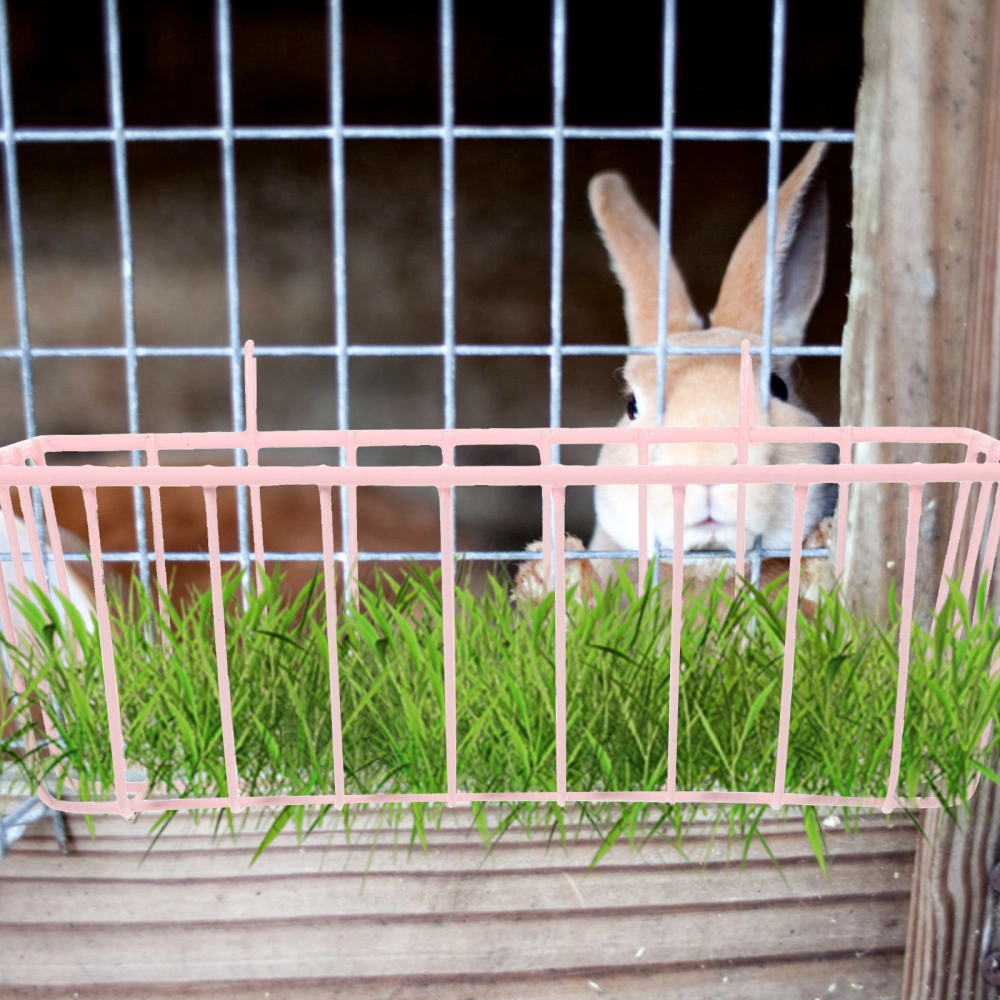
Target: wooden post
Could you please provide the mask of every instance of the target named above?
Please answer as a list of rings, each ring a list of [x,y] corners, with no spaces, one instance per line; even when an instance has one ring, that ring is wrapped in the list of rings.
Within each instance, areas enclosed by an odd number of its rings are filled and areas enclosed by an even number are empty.
[[[854,167],[855,192],[853,273],[841,381],[843,423],[859,425],[964,425],[1000,435],[1000,17],[997,0],[868,0],[865,15],[865,71],[858,102]],[[984,781],[958,828],[939,811],[921,816],[927,837],[919,840],[909,921],[902,997],[906,1000],[995,997],[978,972],[987,917],[995,902],[987,878],[1000,846],[1000,793]],[[890,486],[852,491],[845,572],[847,593],[870,609],[883,600],[889,580],[900,573],[906,509]],[[932,604],[953,514],[954,488],[927,489],[920,529],[923,554],[918,566],[918,588]],[[933,461],[945,455],[931,446],[920,449],[858,449],[857,461]]]
[[[971,342],[980,334],[969,322],[981,205],[979,197],[987,99],[988,29],[993,0],[868,0],[865,16],[865,69],[858,100],[855,143],[852,282],[841,375],[842,423],[857,425],[958,425]],[[845,582],[849,594],[871,609],[883,605],[889,580],[901,574],[906,508],[899,486],[852,487],[849,506]],[[924,495],[917,594],[933,600],[949,535],[954,487],[928,487]],[[856,446],[855,461],[936,461],[955,457],[949,446]]]
[[[995,942],[999,913],[995,896],[989,884],[989,872],[1000,851],[1000,791],[994,783],[983,780],[968,811],[962,813],[959,827],[941,810],[928,811],[920,817],[926,839],[920,838],[915,859],[901,994],[903,1000],[985,1000],[998,996],[995,989],[987,986],[980,976],[984,929],[989,925]]]

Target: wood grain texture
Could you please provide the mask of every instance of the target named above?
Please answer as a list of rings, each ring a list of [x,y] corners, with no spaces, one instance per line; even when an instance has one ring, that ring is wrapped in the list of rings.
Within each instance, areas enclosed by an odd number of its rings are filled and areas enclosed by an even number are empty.
[[[858,98],[853,168],[854,192],[852,279],[841,372],[842,423],[852,425],[956,426],[965,415],[961,406],[976,331],[969,308],[976,282],[982,206],[980,196],[989,85],[989,21],[993,0],[867,0],[864,27],[864,75]],[[901,486],[853,486],[849,499],[845,585],[852,599],[881,610],[890,579],[901,580],[907,507]],[[930,485],[924,492],[917,580],[917,599],[929,589],[932,606],[948,540],[956,491],[948,485]],[[964,457],[953,446],[857,446],[857,462],[946,461]]]
[[[1000,9],[996,3],[953,3],[938,6],[937,17],[949,17],[956,34],[937,34],[934,44],[922,51],[930,73],[954,104],[953,113],[926,121],[928,136],[938,131],[940,144],[956,143],[966,162],[942,162],[933,191],[935,197],[950,205],[954,189],[968,192],[967,211],[959,217],[970,240],[947,277],[954,302],[959,302],[963,284],[967,284],[967,325],[954,327],[962,337],[955,345],[961,380],[928,400],[930,423],[942,423],[957,406],[957,422],[1000,437],[1000,135]],[[955,997],[983,1000],[998,995],[982,981],[978,968],[983,953],[996,945],[996,900],[987,882],[990,867],[1000,858],[1000,796],[995,785],[982,783],[959,827],[942,814],[930,813],[925,818],[926,839],[918,841],[910,912],[902,996],[907,1000],[944,1000]],[[870,2],[866,31],[876,32],[874,10],[894,8],[893,27],[900,25],[899,5]],[[932,4],[909,4],[907,17],[930,16]],[[890,36],[886,43],[897,47],[902,39]],[[967,522],[963,548],[969,543]],[[993,941],[983,939],[988,927]],[[966,145],[975,136],[976,146]]]
[[[466,816],[457,813],[428,836],[428,851],[407,856],[405,830],[400,843],[359,830],[347,845],[342,830],[298,844],[292,833],[282,833],[252,869],[248,865],[260,834],[253,829],[213,843],[206,826],[181,819],[143,861],[149,817],[130,824],[112,817],[96,819],[93,842],[79,819],[70,820],[75,850],[60,858],[43,824],[31,829],[0,867],[0,996],[5,998],[136,997],[279,997],[299,1000],[326,997],[461,998],[680,997],[684,1000],[754,996],[790,999],[835,994],[883,998],[897,997],[916,830],[905,819],[867,819],[856,834],[829,829],[830,878],[825,880],[797,823],[771,819],[763,825],[771,848],[783,863],[780,874],[759,847],[742,869],[732,848],[699,827],[688,840],[689,860],[667,846],[636,852],[617,846],[594,871],[586,871],[599,841],[589,833],[565,850],[514,830],[487,857]]]
[[[979,972],[990,912],[998,907],[988,881],[990,867],[1000,859],[1000,794],[995,784],[983,782],[977,792],[970,810],[962,813],[959,827],[940,812],[928,813],[924,827],[928,839],[919,843],[915,861],[902,990],[903,1000],[948,1000],[955,996],[972,1000],[993,1000],[998,992],[984,983]],[[996,919],[1000,912],[994,912],[990,937],[995,939]]]
[[[334,987],[329,980],[288,979],[214,984],[208,992],[180,984],[139,983],[55,988],[14,987],[4,994],[10,1000],[186,1000],[210,996],[211,1000],[370,1000],[599,1000],[603,997],[633,1000],[744,1000],[750,999],[787,1000],[826,996],[858,996],[883,1000],[897,1000],[900,958],[899,954],[870,952],[815,960],[810,955],[785,961],[701,963],[684,966],[647,965],[636,968],[590,966],[568,972],[549,970],[534,974],[439,975],[431,977],[376,976],[338,981]]]

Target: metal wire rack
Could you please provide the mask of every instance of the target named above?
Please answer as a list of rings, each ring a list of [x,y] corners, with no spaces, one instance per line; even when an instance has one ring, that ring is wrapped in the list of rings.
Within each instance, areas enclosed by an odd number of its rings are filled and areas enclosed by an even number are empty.
[[[960,491],[938,590],[937,611],[945,605],[949,578],[960,578],[963,597],[970,598],[982,542],[986,550],[979,576],[988,590],[1000,544],[1000,505],[991,504],[993,484],[1000,482],[1000,442],[983,433],[963,428],[770,427],[757,425],[749,341],[742,341],[738,427],[701,428],[528,429],[380,431],[258,431],[256,423],[256,368],[251,341],[245,346],[247,428],[241,432],[122,435],[45,435],[0,450],[0,513],[10,532],[14,522],[9,489],[40,489],[60,590],[69,594],[66,566],[55,523],[52,486],[81,488],[86,509],[114,781],[113,799],[58,801],[42,783],[36,795],[50,809],[82,814],[116,811],[126,819],[144,811],[262,806],[410,803],[547,802],[656,801],[670,803],[849,806],[866,808],[941,807],[936,795],[903,800],[899,786],[923,490],[929,483],[956,482]],[[672,550],[668,775],[664,789],[580,791],[567,788],[567,570],[564,527],[566,487],[599,484],[638,485],[639,523],[646,523],[648,486],[673,491],[674,538],[684,538],[685,491],[694,484],[725,484],[737,487],[736,563],[746,560],[746,489],[765,484],[788,484],[794,497],[774,792],[677,788],[677,768],[684,548]],[[249,795],[241,792],[233,719],[219,537],[217,489],[241,485],[250,489],[257,586],[262,592],[265,563],[260,488],[278,484],[317,488],[327,579],[333,575],[332,489],[349,491],[347,553],[351,577],[357,581],[357,487],[372,485],[433,487],[438,491],[441,539],[443,679],[447,791],[351,794],[345,778],[335,587],[325,587],[332,735],[333,793]],[[903,483],[907,488],[906,532],[891,762],[885,795],[812,794],[786,789],[805,518],[808,490],[831,481],[845,489],[867,483]],[[160,492],[163,487],[196,486],[204,493],[226,794],[147,797],[148,782],[128,780],[112,630],[97,513],[97,488],[116,485],[151,492],[157,583],[167,593]],[[464,485],[528,485],[542,489],[545,508],[542,551],[553,581],[555,626],[555,790],[471,792],[458,784],[455,548],[452,540],[454,488]],[[583,443],[595,438],[634,444],[642,453],[658,443],[720,442],[737,447],[736,465],[571,465],[545,461],[554,445]],[[963,462],[854,464],[852,446],[861,443],[946,443],[966,446]],[[748,449],[757,445],[824,442],[838,446],[841,464],[752,465]],[[537,447],[540,466],[455,466],[454,447],[501,441]],[[439,465],[358,467],[357,448],[382,443],[431,446],[441,451]],[[140,468],[60,467],[45,463],[50,453],[94,450],[102,445],[112,449],[136,448],[148,459]],[[261,448],[308,448],[342,446],[349,457],[344,466],[260,466],[256,459]],[[183,448],[193,452],[239,446],[249,455],[248,467],[159,465],[159,450]],[[6,582],[0,573],[0,627],[18,643]],[[42,554],[27,504],[31,565],[43,591]],[[956,574],[959,544],[970,506],[974,510],[971,541],[963,572]],[[13,545],[18,591],[27,596],[27,562]],[[844,566],[847,507],[841,504],[836,564]],[[34,727],[25,720],[26,746],[35,747]],[[51,720],[42,716],[50,740],[59,739]],[[639,552],[639,575],[645,577],[648,553]],[[25,680],[14,670],[14,689],[23,693]],[[973,483],[980,484],[977,499],[970,504]]]

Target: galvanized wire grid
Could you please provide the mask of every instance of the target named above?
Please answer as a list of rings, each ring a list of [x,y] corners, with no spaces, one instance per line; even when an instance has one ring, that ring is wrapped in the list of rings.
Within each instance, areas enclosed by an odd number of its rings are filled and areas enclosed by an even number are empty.
[[[781,143],[806,141],[853,142],[853,131],[784,130],[782,120],[787,0],[773,0],[769,126],[764,129],[674,128],[677,0],[664,0],[663,34],[662,123],[657,127],[577,127],[565,125],[567,1],[551,0],[552,125],[546,126],[480,126],[455,124],[454,41],[454,0],[439,0],[440,124],[415,126],[349,126],[344,124],[342,0],[328,0],[330,121],[325,125],[286,127],[239,127],[233,121],[230,0],[216,0],[216,38],[218,126],[133,128],[125,126],[118,0],[104,0],[105,50],[110,123],[108,128],[15,128],[6,0],[0,0],[0,125],[19,346],[0,350],[0,358],[20,361],[26,439],[37,435],[31,362],[36,358],[122,357],[125,362],[129,433],[140,430],[140,402],[136,374],[139,357],[225,357],[229,358],[232,425],[237,432],[245,428],[237,251],[235,142],[322,139],[330,142],[334,303],[333,343],[323,346],[259,346],[257,356],[329,356],[337,358],[338,429],[350,429],[349,366],[350,357],[441,357],[444,370],[442,427],[455,428],[456,357],[469,356],[547,356],[550,360],[550,427],[560,427],[563,395],[562,361],[565,356],[656,354],[658,422],[662,421],[667,359],[672,354],[739,354],[739,349],[667,347],[667,270],[670,253],[671,191],[674,141],[756,141],[768,143],[765,299],[760,369],[761,397],[767,408],[773,356],[841,356],[840,346],[777,348],[772,339],[776,279],[775,252]],[[436,139],[441,142],[442,190],[443,337],[440,345],[406,346],[349,344],[346,285],[344,140],[389,139]],[[573,139],[658,140],[661,146],[659,307],[656,346],[637,348],[620,345],[564,345],[562,338],[562,297],[565,142]],[[552,144],[550,343],[546,345],[457,345],[455,326],[455,141],[459,139],[546,139]],[[31,347],[17,165],[19,143],[88,142],[111,143],[120,245],[124,340],[120,347]],[[130,142],[206,141],[219,143],[222,168],[228,331],[227,346],[181,347],[140,346],[136,343],[130,206],[127,176],[127,155]],[[148,585],[151,555],[147,544],[142,490],[135,489],[136,551],[104,553],[106,562],[137,562],[143,583]],[[222,553],[222,559],[250,567],[247,490],[238,489],[238,552]],[[439,560],[441,552],[359,553],[361,561]],[[466,551],[458,554],[473,560],[541,559],[541,554],[500,551]],[[763,550],[758,545],[748,552],[755,581],[763,558],[790,556],[790,550]],[[341,488],[342,544],[337,561],[347,561],[348,516],[347,487]],[[323,553],[267,552],[268,560],[319,561]],[[170,552],[169,561],[208,561],[208,552]],[[614,551],[601,557],[636,558],[637,551]],[[233,463],[246,465],[246,452],[236,449]],[[552,445],[550,461],[559,463],[559,445]],[[44,523],[36,490],[36,524]],[[705,553],[690,555],[708,559],[726,553]],[[826,555],[825,550],[806,550],[803,555]],[[132,465],[141,464],[140,452],[132,453]],[[569,559],[596,553],[567,553]],[[672,558],[665,550],[655,558]]]

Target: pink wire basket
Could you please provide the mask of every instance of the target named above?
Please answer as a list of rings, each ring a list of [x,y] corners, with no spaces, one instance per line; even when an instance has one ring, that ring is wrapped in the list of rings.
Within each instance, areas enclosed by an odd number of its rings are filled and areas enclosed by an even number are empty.
[[[558,803],[643,802],[880,808],[887,813],[898,807],[940,808],[938,797],[900,800],[898,790],[923,487],[930,483],[958,483],[958,498],[936,606],[942,608],[954,570],[973,483],[980,484],[961,587],[968,600],[986,526],[992,485],[1000,480],[1000,441],[974,430],[957,428],[771,428],[756,425],[749,343],[743,341],[739,425],[727,428],[499,429],[380,431],[258,431],[256,409],[256,362],[251,341],[245,347],[247,429],[241,432],[41,436],[0,449],[0,508],[10,539],[16,538],[11,489],[17,489],[30,541],[30,560],[38,586],[48,595],[42,550],[31,503],[31,488],[39,489],[58,589],[69,595],[68,571],[55,516],[52,487],[80,488],[86,511],[114,775],[113,800],[59,801],[41,784],[35,794],[52,809],[68,813],[133,815],[182,809],[370,805],[397,803],[548,802]],[[775,780],[772,793],[677,789],[678,690],[684,552],[676,545],[673,557],[667,785],[659,791],[567,790],[565,501],[567,487],[613,484],[639,486],[639,579],[646,578],[646,495],[649,486],[670,486],[674,494],[675,539],[683,536],[684,494],[690,484],[738,486],[736,566],[745,566],[745,487],[765,483],[791,484],[795,493]],[[248,487],[258,589],[266,566],[260,489],[275,486],[315,487],[322,530],[324,576],[332,581],[335,567],[332,490],[347,487],[347,562],[354,594],[358,583],[358,486],[431,487],[439,491],[447,790],[438,794],[348,794],[345,785],[336,631],[336,588],[326,587],[334,789],[333,795],[244,795],[238,774],[227,656],[217,498],[220,487]],[[840,487],[835,565],[838,580],[843,570],[847,529],[847,491],[853,484],[905,484],[908,496],[899,639],[899,669],[889,778],[884,796],[811,795],[788,792],[785,788],[805,510],[808,486],[833,483]],[[160,489],[195,486],[204,492],[227,795],[158,798],[144,781],[128,781],[112,634],[97,513],[97,489],[103,487],[138,487],[150,493],[157,584],[168,592]],[[556,787],[552,792],[469,793],[458,788],[456,717],[456,615],[453,489],[462,486],[530,486],[542,490],[544,572],[555,594],[555,701]],[[851,451],[858,443],[965,445],[964,461],[952,463],[854,464]],[[839,447],[840,465],[750,465],[747,456],[753,444],[827,443]],[[656,443],[727,443],[737,447],[737,465],[649,465],[648,448]],[[555,445],[601,444],[625,442],[638,447],[639,466],[588,466],[552,464],[550,450]],[[538,449],[539,466],[454,465],[456,446],[519,445]],[[437,466],[358,466],[359,447],[431,446],[441,451]],[[341,466],[259,466],[260,449],[291,449],[341,448],[347,459]],[[144,455],[142,467],[58,466],[46,464],[51,455],[134,450]],[[246,449],[247,466],[160,465],[160,452]],[[1000,539],[1000,504],[994,504],[979,578],[988,588]],[[17,644],[8,589],[0,571],[0,627]],[[17,589],[28,595],[26,562],[17,545],[11,545]]]

